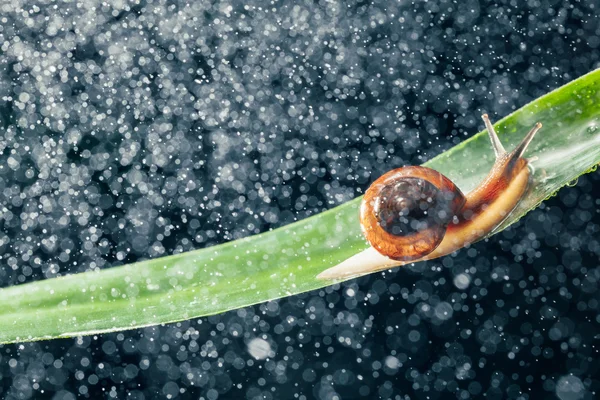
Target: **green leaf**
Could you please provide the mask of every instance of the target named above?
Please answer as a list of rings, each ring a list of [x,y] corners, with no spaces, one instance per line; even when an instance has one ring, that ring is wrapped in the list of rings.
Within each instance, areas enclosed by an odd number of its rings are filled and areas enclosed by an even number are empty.
[[[315,278],[317,274],[367,247],[361,235],[358,220],[358,198],[337,208],[273,231],[217,246],[100,271],[79,274],[0,289],[0,343],[40,340],[122,330],[177,321],[214,314],[269,300],[320,288],[329,284]],[[535,122],[539,121],[545,124],[532,143],[525,156],[538,158],[534,163],[533,184],[526,197],[498,230],[505,228],[559,189],[579,176],[594,169],[600,160],[600,70],[596,70],[534,101],[497,123],[496,128],[506,148],[510,149],[517,144]],[[482,132],[424,164],[445,174],[464,191],[469,191],[485,176],[493,164],[494,157],[487,135]]]

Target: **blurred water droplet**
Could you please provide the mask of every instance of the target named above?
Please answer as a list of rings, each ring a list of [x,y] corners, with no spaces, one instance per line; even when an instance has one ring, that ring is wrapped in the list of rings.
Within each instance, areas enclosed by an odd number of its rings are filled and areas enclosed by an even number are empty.
[[[402,364],[399,360],[399,359],[393,356],[389,356],[385,358],[385,366],[391,369],[397,369],[402,366]]]
[[[266,340],[259,338],[253,338],[248,344],[247,349],[251,356],[258,360],[266,359],[268,357],[274,355],[274,353],[270,345]]]
[[[556,386],[556,395],[562,400],[576,400],[583,399],[585,394],[585,388],[580,378],[575,376],[570,375],[568,376],[564,376],[560,378]]]
[[[458,275],[454,278],[454,284],[458,289],[465,290],[470,284],[470,280],[471,282],[469,275],[463,273]]]
[[[452,307],[449,303],[445,302],[441,302],[435,306],[435,316],[439,319],[444,321],[449,319],[453,316],[453,311]]]

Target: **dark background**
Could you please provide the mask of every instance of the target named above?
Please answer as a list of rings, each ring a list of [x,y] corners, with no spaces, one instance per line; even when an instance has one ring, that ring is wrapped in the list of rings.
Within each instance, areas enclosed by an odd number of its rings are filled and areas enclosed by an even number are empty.
[[[170,2],[4,3],[0,13],[0,287],[202,248],[267,230],[327,210],[358,196],[373,179],[391,168],[424,162],[482,129],[482,111],[498,119],[545,93],[600,66],[599,3],[592,1],[464,1],[339,2],[329,1]],[[599,379],[600,177],[596,172],[583,177],[500,234],[446,258],[367,277],[308,293],[199,320],[99,336],[0,346],[0,399],[130,398],[271,399],[471,399],[593,399],[600,389]]]

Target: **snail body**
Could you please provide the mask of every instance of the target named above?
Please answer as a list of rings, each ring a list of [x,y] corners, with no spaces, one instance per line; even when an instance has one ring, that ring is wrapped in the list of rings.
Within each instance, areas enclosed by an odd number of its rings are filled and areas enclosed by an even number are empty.
[[[359,275],[413,262],[436,258],[453,252],[484,237],[500,224],[516,206],[528,188],[530,176],[527,160],[521,156],[541,126],[538,122],[512,152],[505,151],[488,117],[484,113],[483,118],[497,158],[490,172],[477,188],[465,195],[451,180],[439,172],[426,167],[410,166],[392,170],[375,180],[366,191],[360,206],[360,220],[362,232],[370,244],[370,248],[327,270],[317,276],[321,279],[333,279]]]

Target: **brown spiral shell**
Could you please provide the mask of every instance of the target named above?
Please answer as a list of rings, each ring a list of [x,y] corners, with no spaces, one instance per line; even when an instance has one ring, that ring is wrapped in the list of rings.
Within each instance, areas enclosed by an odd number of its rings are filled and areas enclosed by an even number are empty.
[[[440,243],[445,235],[447,226],[460,212],[466,200],[464,195],[450,180],[440,173],[429,168],[417,166],[411,166],[392,170],[380,177],[368,188],[361,203],[360,220],[364,235],[373,247],[382,254],[394,260],[407,261],[418,259],[432,252]]]

